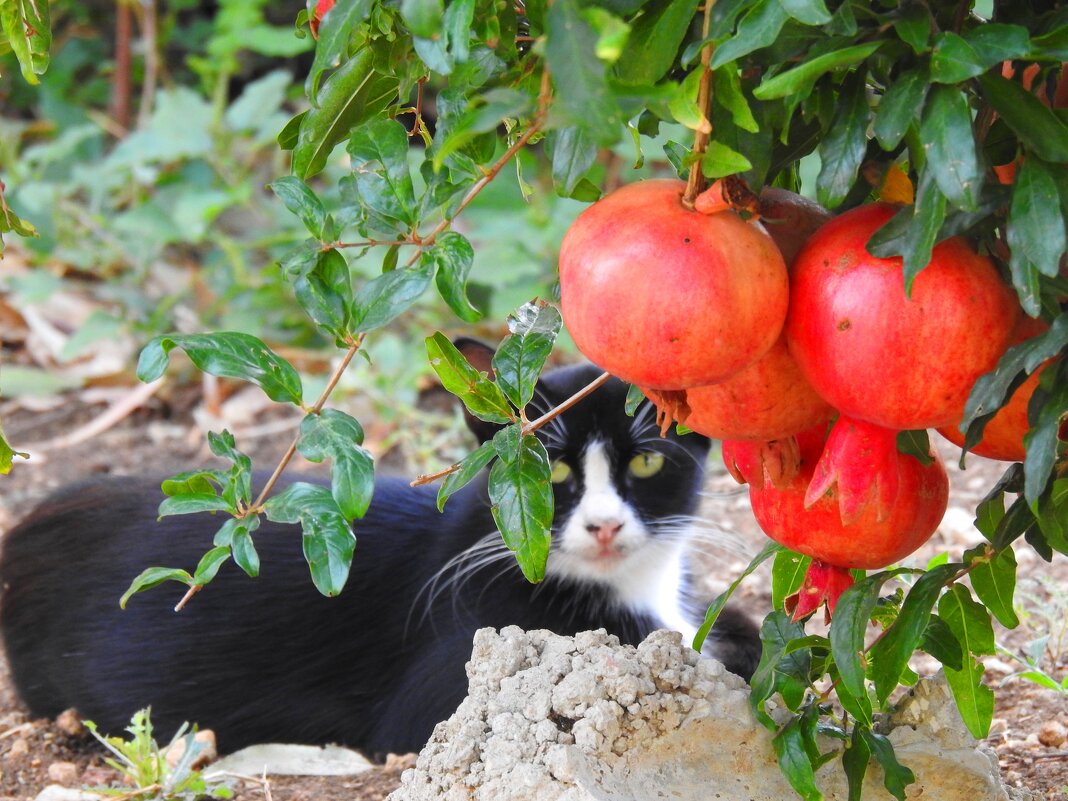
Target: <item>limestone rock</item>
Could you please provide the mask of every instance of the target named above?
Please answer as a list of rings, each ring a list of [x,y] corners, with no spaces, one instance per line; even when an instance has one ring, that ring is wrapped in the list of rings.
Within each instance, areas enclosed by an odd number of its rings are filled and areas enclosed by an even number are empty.
[[[678,632],[657,631],[637,647],[624,646],[602,630],[569,637],[509,627],[499,632],[485,628],[476,634],[472,658],[468,665],[469,694],[452,717],[441,723],[389,801],[595,801],[709,801],[778,801],[796,796],[778,769],[769,731],[756,722],[749,707],[747,685],[714,660],[702,658],[684,644]],[[909,787],[909,796],[952,801],[1007,801],[1013,797],[1001,782],[993,754],[978,748],[949,702],[944,682],[921,682],[891,721],[890,735],[900,760],[915,771],[919,782]],[[846,799],[846,784],[837,759],[820,770],[816,777],[827,799]],[[869,768],[864,799],[891,799],[881,784],[881,770]]]

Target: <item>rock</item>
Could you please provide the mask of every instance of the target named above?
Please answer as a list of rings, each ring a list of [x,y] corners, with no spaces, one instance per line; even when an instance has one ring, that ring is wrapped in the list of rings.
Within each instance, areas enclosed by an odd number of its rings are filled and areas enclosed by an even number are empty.
[[[55,726],[63,733],[73,737],[83,735],[85,728],[80,717],[75,709],[67,709],[58,716],[55,720]]]
[[[13,741],[11,747],[5,756],[9,759],[19,759],[29,754],[29,743],[25,738],[19,737]]]
[[[373,765],[358,752],[337,746],[320,747],[300,745],[274,744],[263,744],[249,747],[229,755],[211,765],[210,769],[204,771],[205,778],[217,778],[224,774],[252,776],[271,775],[298,775],[337,776],[354,775],[371,769]]]
[[[1052,748],[1057,748],[1064,744],[1068,738],[1068,731],[1065,726],[1058,721],[1054,720],[1050,720],[1043,723],[1040,728],[1037,736],[1040,743],[1045,746]]]
[[[49,785],[37,795],[34,801],[100,801],[100,795],[57,785]]]
[[[79,767],[70,761],[57,761],[48,766],[47,773],[49,780],[58,784],[66,786],[71,786],[76,784],[79,779]]]
[[[499,633],[487,628],[476,633],[472,658],[467,667],[470,693],[451,718],[438,725],[412,770],[406,771],[389,801],[595,801],[643,801],[660,798],[678,801],[775,801],[796,796],[780,772],[768,729],[756,722],[749,707],[747,685],[714,660],[701,658],[675,632],[657,631],[637,647],[625,646],[603,631],[582,633],[573,638],[509,627]],[[981,748],[966,731],[942,681],[921,681],[894,715],[889,735],[900,761],[916,771],[918,782],[909,788],[909,796],[951,801],[1005,801],[1030,795],[1011,795],[1000,780],[993,751]],[[841,765],[835,759],[818,772],[817,781],[828,800],[848,797]],[[864,799],[889,799],[878,767],[871,767],[865,780]],[[831,740],[821,743],[821,752],[836,747]]]

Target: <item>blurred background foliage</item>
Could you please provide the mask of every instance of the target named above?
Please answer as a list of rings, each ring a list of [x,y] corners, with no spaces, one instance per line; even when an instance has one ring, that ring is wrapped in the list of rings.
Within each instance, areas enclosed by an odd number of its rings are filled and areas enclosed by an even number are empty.
[[[65,321],[65,340],[52,365],[28,364],[26,354],[3,340],[1,391],[7,397],[73,388],[101,378],[63,369],[84,360],[103,343],[129,339],[134,349],[164,331],[240,330],[257,335],[311,373],[323,373],[335,352],[297,305],[277,260],[307,237],[305,229],[265,185],[289,171],[288,157],[275,140],[287,120],[307,106],[301,84],[312,60],[313,40],[292,28],[298,7],[253,0],[129,2],[54,0],[52,62],[37,87],[25,83],[12,53],[0,56],[0,177],[10,209],[36,227],[38,237],[9,236],[0,288],[11,309],[27,310],[67,292],[91,303],[92,313]],[[506,314],[534,296],[555,297],[556,250],[566,228],[585,204],[555,196],[541,146],[526,149],[509,173],[492,182],[456,224],[476,250],[469,293],[485,320],[469,332],[495,342],[506,333]],[[431,467],[463,453],[446,444],[461,426],[452,410],[417,412],[419,393],[431,380],[421,338],[428,329],[457,333],[457,318],[440,302],[430,297],[367,344],[370,366],[346,377],[336,401],[359,391],[386,432],[385,447],[403,439],[416,467]],[[348,158],[340,148],[310,185],[331,206]],[[621,146],[619,152],[606,152],[592,177],[610,183],[623,166],[633,167],[634,151]],[[661,147],[645,148],[645,167],[628,172],[628,180],[668,168]],[[352,264],[363,279],[379,273],[380,248]],[[129,51],[128,82],[120,81],[122,49]],[[666,125],[659,142],[686,136]],[[426,425],[420,434],[409,424],[418,412]],[[562,342],[560,356],[575,355],[570,343]]]

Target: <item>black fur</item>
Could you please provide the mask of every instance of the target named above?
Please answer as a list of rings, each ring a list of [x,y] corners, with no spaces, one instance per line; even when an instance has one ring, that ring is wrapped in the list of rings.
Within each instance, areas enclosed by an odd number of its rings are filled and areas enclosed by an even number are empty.
[[[260,741],[339,742],[376,754],[419,750],[435,724],[450,715],[466,693],[465,665],[476,628],[515,625],[567,634],[601,627],[635,644],[658,625],[647,612],[620,608],[597,585],[548,579],[538,587],[525,582],[511,558],[499,560],[445,587],[432,577],[448,561],[494,530],[483,477],[449,500],[442,515],[435,508],[435,488],[414,488],[395,478],[379,478],[369,513],[356,524],[357,549],[348,585],[338,598],[324,598],[311,585],[296,527],[265,522],[254,536],[262,561],[262,576],[252,581],[231,563],[179,614],[171,608],[181,593],[178,585],[165,585],[133,597],[124,612],[117,601],[133,577],[149,565],[193,567],[222,520],[205,515],[154,518],[161,496],[158,479],[114,478],[86,483],[60,491],[5,537],[0,571],[3,587],[0,626],[17,689],[34,715],[53,716],[72,706],[107,732],[120,732],[136,709],[151,704],[153,721],[162,737],[188,719],[215,730],[224,752]],[[621,491],[644,518],[693,512],[708,443],[700,437],[670,438],[659,445],[673,465],[659,479],[628,487],[620,476]],[[631,420],[622,414],[625,386],[615,381],[565,414],[567,431],[618,439]],[[717,630],[729,668],[748,677],[759,653],[754,626],[741,616],[729,612]],[[542,380],[540,404],[557,403],[598,374],[590,367],[558,369]],[[547,431],[551,457],[576,457],[584,442],[572,434],[561,444]],[[557,486],[557,525],[566,521],[575,487]]]

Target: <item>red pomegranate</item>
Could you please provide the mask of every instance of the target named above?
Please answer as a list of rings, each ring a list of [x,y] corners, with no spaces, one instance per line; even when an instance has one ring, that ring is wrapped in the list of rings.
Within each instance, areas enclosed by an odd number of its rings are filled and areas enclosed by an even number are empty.
[[[766,354],[754,363],[719,383],[699,386],[685,390],[685,402],[689,412],[680,422],[689,428],[711,438],[725,440],[772,440],[786,437],[830,419],[834,409],[812,389],[789,353],[784,340],[781,336]],[[661,409],[660,394],[656,390],[642,390]]]
[[[841,584],[842,572],[851,568],[872,569],[884,567],[898,561],[914,551],[935,532],[946,510],[949,488],[947,474],[941,461],[935,457],[926,465],[913,456],[896,453],[892,464],[884,461],[877,469],[893,471],[893,480],[899,488],[896,502],[888,515],[880,521],[874,507],[864,507],[849,524],[842,523],[837,487],[831,487],[811,504],[805,499],[823,446],[824,426],[797,435],[800,452],[800,469],[793,479],[779,486],[766,482],[760,488],[750,483],[750,498],[755,516],[761,528],[769,537],[790,549],[809,556],[823,565],[840,568],[823,578],[828,586],[807,589],[835,589],[839,593],[845,589]],[[818,592],[809,592],[813,597],[825,599],[833,609],[833,599]]]
[[[595,364],[629,382],[656,389],[681,389],[720,381],[758,360],[780,336],[789,298],[787,270],[776,245],[758,223],[746,223],[732,210],[708,215],[689,210],[680,203],[685,184],[672,180],[652,180],[627,185],[599,200],[580,215],[564,237],[560,254],[561,308],[565,324],[581,352]]]
[[[875,258],[865,249],[870,236],[897,211],[887,204],[871,204],[846,212],[820,228],[808,241],[792,266],[790,309],[785,330],[790,351],[817,392],[845,415],[899,431],[942,426],[959,419],[969,392],[977,377],[993,368],[1007,346],[1020,310],[1013,294],[990,261],[957,236],[935,246],[930,263],[915,278],[910,297],[905,295],[901,258]]]
[[[1011,461],[1023,461],[1026,455],[1023,439],[1029,429],[1028,406],[1031,396],[1038,385],[1041,372],[1057,359],[1051,359],[1039,366],[1015,391],[1008,401],[984,427],[982,439],[970,451],[979,455],[993,459]],[[1017,344],[1044,332],[1049,327],[1045,322],[1022,315],[1012,337],[1012,343]],[[939,433],[958,446],[963,446],[966,437],[958,429],[959,420],[954,424],[938,428]]]

